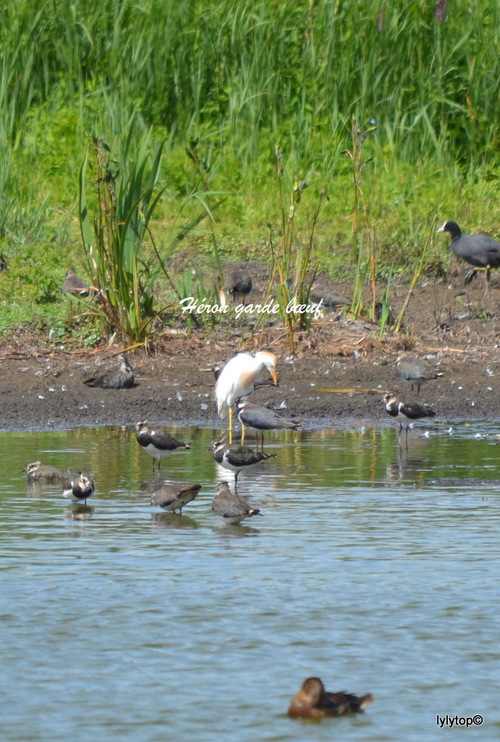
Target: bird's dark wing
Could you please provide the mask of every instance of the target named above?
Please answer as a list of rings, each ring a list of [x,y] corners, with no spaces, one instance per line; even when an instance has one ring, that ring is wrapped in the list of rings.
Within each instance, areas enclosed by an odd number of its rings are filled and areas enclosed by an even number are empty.
[[[225,457],[228,463],[234,466],[246,466],[258,463],[263,458],[261,454],[247,447],[242,446],[233,448],[227,450]]]
[[[150,441],[154,446],[160,450],[173,450],[177,448],[182,447],[188,448],[187,444],[184,443],[174,438],[167,433],[163,431],[152,431]]]
[[[410,402],[406,403],[400,403],[400,412],[410,419],[418,419],[422,417],[434,417],[436,413],[428,406],[419,404],[414,402]]]
[[[373,699],[370,693],[360,697],[343,691],[332,693],[326,692],[324,695],[328,697],[328,701],[331,706],[336,708],[336,715],[340,715],[348,713],[359,712],[363,710]]]

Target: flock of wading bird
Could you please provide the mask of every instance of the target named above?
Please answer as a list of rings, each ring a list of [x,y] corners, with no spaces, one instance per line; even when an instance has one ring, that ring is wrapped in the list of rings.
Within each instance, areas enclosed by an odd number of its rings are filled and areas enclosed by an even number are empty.
[[[264,432],[283,429],[302,430],[301,421],[286,419],[271,409],[251,403],[247,398],[254,390],[259,374],[267,369],[275,385],[279,382],[276,371],[277,356],[269,350],[261,350],[254,353],[238,353],[216,372],[215,397],[219,419],[228,421],[228,442],[224,437],[211,443],[211,448],[215,462],[234,474],[234,493],[227,481],[219,482],[211,509],[226,522],[234,524],[261,513],[259,509],[251,506],[237,492],[239,474],[277,455],[264,453]],[[39,460],[27,463],[25,470],[29,482],[58,482],[62,484],[63,496],[85,505],[94,492],[94,481],[89,471],[74,472],[43,464]],[[135,425],[137,442],[153,459],[153,471],[161,468],[161,459],[178,449],[190,449],[188,444],[173,437],[163,429],[151,426],[146,419]],[[395,394],[385,392],[383,399],[387,413],[399,423],[398,443],[404,428],[407,442],[409,427],[416,421],[436,414],[429,406],[418,402],[401,402]],[[167,511],[181,513],[184,506],[195,499],[201,488],[200,484],[167,483],[151,495],[151,505],[160,507]],[[396,366],[400,378],[411,385],[412,390],[416,387],[418,396],[422,385],[429,380],[440,377],[443,373],[433,365],[421,359],[404,355],[398,358]],[[91,387],[123,389],[135,386],[134,369],[126,357],[122,354],[118,355],[119,366],[98,377],[88,379],[84,382]],[[234,407],[241,426],[240,445],[233,445]],[[243,445],[247,427],[256,431],[256,449]]]
[[[264,453],[264,431],[284,429],[301,430],[301,422],[294,420],[287,420],[271,409],[250,403],[246,398],[253,392],[259,372],[267,370],[277,385],[276,356],[270,351],[262,350],[255,353],[239,353],[228,362],[217,375],[215,393],[218,415],[223,420],[228,420],[228,443],[223,438],[212,443],[213,460],[234,474],[234,493],[227,481],[219,482],[212,504],[212,511],[227,523],[239,523],[246,518],[260,514],[259,509],[252,507],[237,492],[238,476],[242,472],[276,455]],[[345,692],[327,692],[320,677],[308,677],[291,701],[288,712],[291,717],[314,719],[364,711],[375,699],[371,693],[359,697]],[[473,267],[465,277],[465,285],[474,279],[478,270],[484,270],[488,287],[491,268],[500,267],[500,244],[483,234],[463,235],[455,222],[448,221],[437,231],[450,233],[453,253]],[[27,464],[25,468],[29,482],[46,481],[61,482],[64,495],[74,502],[86,504],[94,491],[93,477],[86,471],[76,473],[65,471],[35,461]],[[161,459],[177,449],[189,449],[189,445],[170,436],[166,431],[151,426],[144,420],[136,424],[136,441],[153,459],[153,470],[161,467]],[[388,392],[382,395],[387,413],[399,423],[398,443],[404,428],[407,440],[409,427],[419,419],[435,416],[435,412],[427,405],[416,402],[402,402],[393,394]],[[151,495],[151,504],[180,515],[184,506],[195,499],[201,488],[200,484],[165,484]],[[420,394],[420,388],[426,381],[440,377],[443,373],[432,364],[418,358],[403,356],[396,363],[398,375]],[[126,356],[119,355],[119,366],[100,377],[89,379],[84,383],[92,387],[125,389],[135,386],[134,371]],[[96,291],[70,269],[63,285],[63,292],[80,298],[95,295]],[[251,279],[243,269],[231,274],[230,292],[234,298],[244,299],[252,289]],[[244,445],[246,427],[261,433],[255,450]],[[233,445],[233,411],[235,407],[241,427],[240,445]],[[7,269],[4,259],[0,269]]]
[[[283,429],[300,430],[301,422],[283,418],[271,409],[250,403],[246,398],[253,392],[260,371],[267,369],[276,385],[278,381],[276,370],[277,357],[267,349],[254,353],[238,353],[216,375],[215,393],[218,415],[223,420],[228,420],[229,444],[222,439],[212,443],[214,460],[224,468],[234,473],[234,494],[226,481],[219,483],[212,504],[212,511],[226,522],[236,523],[260,513],[259,509],[251,507],[243,497],[236,493],[239,473],[276,455],[263,453],[265,431]],[[371,693],[359,696],[344,691],[332,692],[326,691],[322,679],[310,676],[304,682],[300,690],[291,700],[287,714],[294,718],[313,719],[363,712],[375,699]],[[25,468],[29,482],[61,482],[64,496],[84,505],[94,492],[94,481],[87,471],[73,473],[35,461],[27,464]],[[189,445],[172,437],[165,431],[151,426],[145,419],[136,424],[136,438],[138,443],[153,459],[153,469],[161,469],[161,459],[177,449],[189,449]],[[183,506],[195,499],[201,488],[200,484],[165,484],[151,495],[151,504],[181,515]],[[130,364],[122,355],[119,368],[96,379],[86,380],[90,385],[109,389],[110,380],[117,381],[117,375],[134,373]],[[260,433],[255,450],[243,445],[247,426]],[[232,445],[234,405],[241,425],[241,445]],[[421,368],[414,383],[420,385],[424,380]]]

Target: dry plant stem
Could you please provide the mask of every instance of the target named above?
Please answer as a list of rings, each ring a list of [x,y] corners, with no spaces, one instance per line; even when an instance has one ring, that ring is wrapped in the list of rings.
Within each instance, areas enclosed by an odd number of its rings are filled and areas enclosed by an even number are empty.
[[[404,301],[397,318],[394,330],[396,333],[400,332],[402,323],[408,307],[409,302],[413,293],[413,291],[422,271],[425,261],[426,254],[434,232],[438,216],[437,213],[434,217],[428,237],[423,249],[418,263],[415,269],[408,293]]]

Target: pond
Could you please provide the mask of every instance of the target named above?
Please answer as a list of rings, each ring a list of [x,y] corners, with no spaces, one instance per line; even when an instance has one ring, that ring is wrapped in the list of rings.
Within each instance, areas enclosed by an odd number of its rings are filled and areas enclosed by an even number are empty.
[[[210,511],[218,480],[233,478],[215,464],[208,449],[214,430],[172,427],[171,432],[192,446],[163,460],[161,476],[152,472],[152,460],[137,444],[132,430],[112,428],[0,433],[2,539],[0,640],[2,648],[2,741],[88,742],[94,734],[100,741],[145,742],[186,739],[291,742],[331,739],[390,742],[445,738],[438,717],[485,717],[482,726],[454,730],[454,739],[494,739],[500,736],[500,714],[498,710],[500,611],[498,595],[500,510],[498,422],[433,427],[428,438],[415,429],[406,445],[398,446],[393,427],[336,429],[267,435],[266,450],[277,457],[240,476],[239,491],[264,514],[235,526],[226,525]],[[311,723],[288,719],[286,708],[306,677],[319,675],[328,689],[375,694],[375,703],[362,715]],[[62,468],[90,469],[97,489],[86,508],[63,499],[59,485],[28,486],[22,468],[35,458]],[[149,495],[165,478],[203,484],[197,499],[176,515],[149,506]]]

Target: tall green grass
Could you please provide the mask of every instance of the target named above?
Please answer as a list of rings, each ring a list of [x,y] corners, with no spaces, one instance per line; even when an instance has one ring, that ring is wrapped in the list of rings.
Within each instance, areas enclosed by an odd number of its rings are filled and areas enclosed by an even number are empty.
[[[314,226],[314,264],[339,275],[368,276],[373,288],[384,272],[413,274],[425,243],[427,264],[446,262],[445,251],[428,237],[436,212],[498,235],[494,205],[498,201],[499,165],[500,7],[496,0],[449,0],[445,19],[437,18],[435,0],[279,0],[168,0],[77,0],[67,3],[4,0],[0,40],[0,244],[21,276],[28,251],[39,245],[41,255],[60,253],[61,277],[80,250],[77,223],[78,172],[90,140],[118,141],[132,116],[151,134],[150,162],[160,141],[165,141],[162,162],[167,198],[160,200],[151,216],[161,244],[171,244],[173,227],[191,194],[210,188],[230,194],[217,214],[218,235],[211,217],[208,229],[192,231],[189,241],[221,276],[223,256],[251,243],[252,257],[266,257],[267,222],[286,240],[285,227],[279,220],[273,171],[275,146],[281,149],[287,174],[307,183],[310,203],[319,202],[325,187],[329,195]],[[352,121],[364,132],[372,119],[378,123],[363,147],[363,217],[353,231],[353,213],[361,212],[346,151],[352,149]],[[185,152],[196,139],[197,163],[189,163]],[[52,299],[60,275],[46,277]],[[48,272],[51,261],[41,260],[38,270]]]
[[[495,0],[456,0],[448,5],[446,20],[436,18],[436,4],[430,0],[410,0],[388,3],[384,0],[275,2],[240,0],[171,0],[166,4],[147,0],[88,0],[65,3],[6,0],[0,38],[2,53],[0,84],[0,135],[14,141],[29,109],[50,99],[56,89],[62,89],[68,103],[77,93],[92,96],[106,89],[140,110],[149,125],[174,128],[182,137],[201,127],[209,128],[219,142],[228,142],[244,158],[254,159],[270,131],[274,136],[292,133],[295,147],[304,151],[320,128],[325,135],[323,145],[341,135],[345,121],[378,119],[381,134],[408,159],[433,152],[448,153],[468,164],[492,160],[496,152],[500,112],[498,106],[500,7]]]

